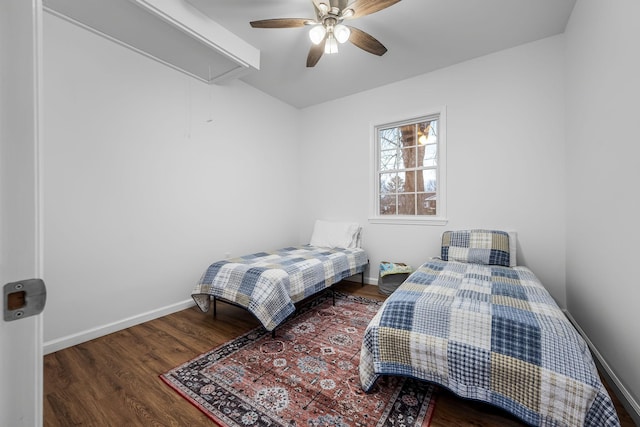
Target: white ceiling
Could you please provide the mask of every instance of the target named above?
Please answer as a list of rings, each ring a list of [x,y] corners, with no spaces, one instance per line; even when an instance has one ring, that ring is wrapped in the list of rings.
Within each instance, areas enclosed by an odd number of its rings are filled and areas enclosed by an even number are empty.
[[[286,17],[301,18],[314,18],[313,0],[186,0],[206,15],[261,51],[261,69],[242,77],[243,81],[298,108],[320,103],[428,72],[477,57],[563,32],[576,0],[405,0],[374,14],[351,20],[348,24],[368,32],[387,47],[388,52],[380,57],[368,53],[348,43],[340,46],[340,52],[335,55],[324,55],[314,68],[306,68],[306,57],[311,44],[307,34],[309,28],[275,29],[252,29],[248,22],[255,20]]]

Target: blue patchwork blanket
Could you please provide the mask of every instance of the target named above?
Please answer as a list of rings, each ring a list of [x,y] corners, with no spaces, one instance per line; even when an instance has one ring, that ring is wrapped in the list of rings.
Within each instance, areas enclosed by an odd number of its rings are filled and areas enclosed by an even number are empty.
[[[387,299],[366,330],[362,346],[359,369],[362,388],[368,392],[380,375],[402,375],[438,383],[462,397],[486,402],[505,409],[529,424],[537,426],[620,426],[612,401],[601,381],[587,345],[533,273],[525,267],[507,267],[445,261],[434,259],[422,265]]]
[[[243,307],[255,315],[267,330],[271,331],[295,311],[294,303],[325,289],[345,278],[363,272],[368,262],[366,252],[359,248],[333,248],[317,247],[306,245],[253,254],[217,262],[210,265],[192,292],[192,297],[203,312],[209,311],[210,296],[224,299]]]

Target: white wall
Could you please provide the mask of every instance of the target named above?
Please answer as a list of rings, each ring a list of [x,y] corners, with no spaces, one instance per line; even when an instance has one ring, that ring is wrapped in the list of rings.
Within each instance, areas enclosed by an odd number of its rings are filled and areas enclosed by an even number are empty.
[[[302,157],[303,212],[301,218],[301,239],[308,238],[315,218],[354,220],[364,224],[363,244],[370,257],[370,278],[376,278],[380,260],[403,261],[417,267],[430,257],[439,255],[441,233],[447,229],[474,228],[494,228],[517,231],[519,238],[519,263],[531,267],[561,306],[565,303],[564,151],[563,36],[558,36],[466,62],[444,69],[304,110]],[[444,104],[447,109],[448,225],[441,226],[368,224],[373,184],[370,180],[371,125],[420,115]]]
[[[596,346],[637,404],[640,403],[640,336],[637,326],[640,322],[638,306],[638,255],[640,204],[638,198],[640,178],[638,163],[638,103],[640,99],[640,59],[639,49],[640,31],[640,3],[634,0],[607,2],[595,0],[577,0],[566,31],[567,142],[566,146],[567,182],[567,305],[569,311]]]
[[[124,319],[139,319],[141,314],[179,307],[190,300],[190,292],[204,269],[212,262],[225,257],[298,243],[297,208],[298,111],[240,82],[211,87],[47,13],[44,20],[44,151],[43,155],[44,207],[44,273],[50,293],[45,318],[45,351],[50,351],[123,326]]]

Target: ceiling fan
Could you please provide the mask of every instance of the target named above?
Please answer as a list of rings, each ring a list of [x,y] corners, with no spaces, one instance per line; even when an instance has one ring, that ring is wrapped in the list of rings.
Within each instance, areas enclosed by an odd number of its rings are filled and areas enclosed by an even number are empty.
[[[250,22],[252,28],[292,28],[310,26],[309,36],[313,44],[307,56],[306,67],[314,67],[324,53],[329,54],[338,53],[338,44],[349,41],[358,47],[370,53],[381,56],[387,51],[386,47],[371,35],[355,27],[344,25],[343,21],[360,17],[380,11],[400,1],[401,0],[353,0],[349,5],[349,0],[312,0],[316,15],[315,19],[299,18],[283,18],[259,20]]]

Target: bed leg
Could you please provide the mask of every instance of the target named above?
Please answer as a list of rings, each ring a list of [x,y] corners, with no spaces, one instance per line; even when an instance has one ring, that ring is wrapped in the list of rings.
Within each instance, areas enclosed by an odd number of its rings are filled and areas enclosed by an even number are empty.
[[[215,319],[217,312],[217,301],[215,295],[213,298],[213,316]]]
[[[361,287],[364,287],[365,283],[364,273],[364,269],[361,273]]]
[[[333,306],[335,306],[335,290],[332,288],[330,288],[332,296],[333,302]]]
[[[272,339],[275,339],[276,337],[275,330],[274,328],[271,332]]]

